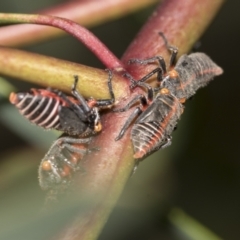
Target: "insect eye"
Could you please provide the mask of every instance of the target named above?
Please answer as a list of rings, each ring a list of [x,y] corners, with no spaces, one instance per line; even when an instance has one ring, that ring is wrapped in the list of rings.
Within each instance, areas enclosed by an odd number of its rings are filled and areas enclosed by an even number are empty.
[[[100,132],[102,129],[102,125],[99,121],[95,126],[94,129],[96,132]]]
[[[184,67],[188,65],[188,62],[187,61],[183,61],[182,64],[183,68]]]
[[[91,113],[88,118],[89,122],[95,123],[97,118],[96,114],[92,112]]]

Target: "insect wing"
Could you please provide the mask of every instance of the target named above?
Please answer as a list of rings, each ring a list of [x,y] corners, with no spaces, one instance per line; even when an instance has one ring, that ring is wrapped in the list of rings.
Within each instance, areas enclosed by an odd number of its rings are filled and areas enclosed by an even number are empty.
[[[61,137],[54,142],[47,153],[42,160],[40,164],[39,171],[39,182],[42,189],[45,190],[57,188],[67,186],[71,183],[73,176],[74,171],[80,170],[79,163],[82,159],[88,152],[88,144],[92,138],[81,139],[66,137]]]
[[[61,109],[59,112],[59,118],[61,129],[58,130],[60,130],[71,135],[80,135],[86,131],[88,127],[88,125],[86,122],[80,121],[80,120],[75,111],[74,112],[71,108],[65,107],[61,107]]]
[[[131,133],[131,136],[135,152],[134,157],[137,158],[142,158],[147,155],[159,149],[165,145],[168,141],[169,137],[174,129],[180,116],[183,111],[183,107],[181,103],[173,96],[169,94],[158,94],[155,99],[153,103],[140,115],[133,126]],[[170,143],[167,144],[170,145]]]

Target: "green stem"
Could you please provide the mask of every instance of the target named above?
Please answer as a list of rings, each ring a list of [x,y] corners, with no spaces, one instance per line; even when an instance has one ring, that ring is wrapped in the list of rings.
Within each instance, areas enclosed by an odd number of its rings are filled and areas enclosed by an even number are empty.
[[[19,50],[4,47],[0,47],[0,73],[5,75],[20,79],[44,86],[55,88],[70,93],[71,87],[73,83],[73,76],[77,74],[79,75],[79,82],[77,88],[85,97],[104,98],[110,97],[106,86],[106,82],[108,78],[108,74],[106,71],[58,59],[37,54],[26,52]],[[113,84],[115,93],[117,98],[125,95],[128,93],[126,81],[118,74],[114,74]]]

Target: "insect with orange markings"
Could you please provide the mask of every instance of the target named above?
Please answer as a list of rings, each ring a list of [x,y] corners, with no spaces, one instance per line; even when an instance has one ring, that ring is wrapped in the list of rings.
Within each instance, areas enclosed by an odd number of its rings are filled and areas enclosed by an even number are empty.
[[[58,187],[62,188],[62,186],[66,186],[71,182],[76,171],[80,170],[80,163],[86,154],[88,154],[92,151],[89,148],[89,143],[91,142],[91,138],[76,138],[68,136],[63,136],[56,140],[52,145],[49,150],[41,161],[39,168],[39,182],[42,189],[45,190],[53,189]]]
[[[28,92],[11,93],[9,98],[11,103],[15,105],[19,109],[20,113],[24,116],[31,122],[46,129],[55,129],[71,135],[80,137],[89,136],[101,131],[102,127],[99,114],[99,109],[113,105],[115,100],[111,82],[112,77],[112,73],[109,71],[108,87],[111,98],[109,99],[96,100],[92,98],[86,101],[76,89],[76,87],[78,80],[78,76],[74,76],[75,80],[72,89],[72,96],[67,96],[60,91],[51,89],[32,89]]]
[[[125,123],[116,139],[116,141],[122,138],[126,131],[134,120],[134,123],[131,132],[131,138],[134,150],[134,158],[139,159],[143,158],[157,150],[169,146],[171,143],[171,135],[177,124],[183,111],[183,103],[189,98],[195,94],[198,89],[207,85],[213,77],[222,74],[223,70],[218,66],[204,53],[193,53],[189,55],[182,55],[175,65],[178,51],[176,47],[169,46],[166,38],[163,33],[159,33],[162,37],[169,51],[172,53],[170,58],[169,71],[167,71],[165,60],[160,56],[158,56],[143,60],[135,59],[131,59],[129,63],[149,64],[158,61],[160,66],[149,73],[140,80],[134,80],[128,73],[126,75],[132,83],[130,87],[131,89],[137,86],[143,87],[147,89],[147,96],[143,95],[138,95],[133,99],[123,108],[113,110],[116,112],[123,112],[129,110],[132,106],[138,102],[140,102],[140,104],[133,112]],[[160,87],[153,88],[145,82],[157,72],[157,79]]]
[[[55,141],[47,153],[42,160],[39,169],[39,178],[40,186],[45,190],[57,187],[70,182],[74,172],[79,169],[79,163],[87,153],[92,151],[87,147],[91,140],[91,136],[101,131],[102,127],[100,119],[99,110],[103,108],[109,108],[114,104],[115,98],[112,87],[112,73],[109,69],[108,86],[110,95],[110,99],[104,99],[96,100],[91,98],[86,101],[76,89],[76,87],[78,80],[78,76],[74,76],[75,80],[72,89],[72,96],[68,96],[60,91],[51,89],[32,89],[28,92],[10,93],[10,102],[18,108],[21,114],[27,118],[31,122],[46,129],[54,129],[62,131],[66,134]]]

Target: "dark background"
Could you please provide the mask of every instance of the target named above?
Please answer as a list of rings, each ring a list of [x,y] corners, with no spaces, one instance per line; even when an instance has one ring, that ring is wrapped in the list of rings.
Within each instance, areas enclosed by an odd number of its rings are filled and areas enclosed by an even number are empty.
[[[184,236],[168,217],[173,207],[180,208],[200,223],[204,225],[223,239],[239,239],[240,235],[240,130],[239,124],[240,120],[239,94],[240,84],[238,72],[240,68],[239,59],[240,25],[239,11],[240,1],[227,1],[200,40],[202,44],[198,50],[206,53],[224,69],[224,74],[216,79],[205,88],[200,90],[192,100],[187,102],[184,114],[178,126],[178,130],[174,132],[172,146],[153,155],[139,166],[138,170],[130,180],[116,208],[112,214],[101,235],[100,239],[191,239],[203,239],[201,238],[188,238]],[[0,202],[1,222],[0,239],[32,239],[30,230],[36,231],[38,224],[31,222],[32,217],[44,200],[44,194],[38,186],[37,171],[39,161],[45,153],[54,137],[53,133],[44,132],[28,124],[22,126],[24,121],[10,105],[5,97],[1,97],[0,108],[0,154],[1,158],[0,175]],[[154,8],[151,7],[121,19],[107,23],[91,29],[119,58],[128,45],[151,13]],[[103,67],[95,57],[76,40],[68,36],[29,47],[23,49],[92,66]],[[61,1],[45,1],[37,2],[22,0],[20,6],[18,1],[9,1],[5,0],[0,3],[1,12],[13,12],[26,13],[52,5]],[[8,79],[20,90],[28,89],[31,85],[12,79]],[[46,235],[41,234],[36,239],[45,239]],[[26,139],[26,130],[30,137]],[[23,129],[23,133],[19,133],[19,129]],[[22,228],[25,233],[21,236]],[[40,150],[34,146],[41,146]]]

